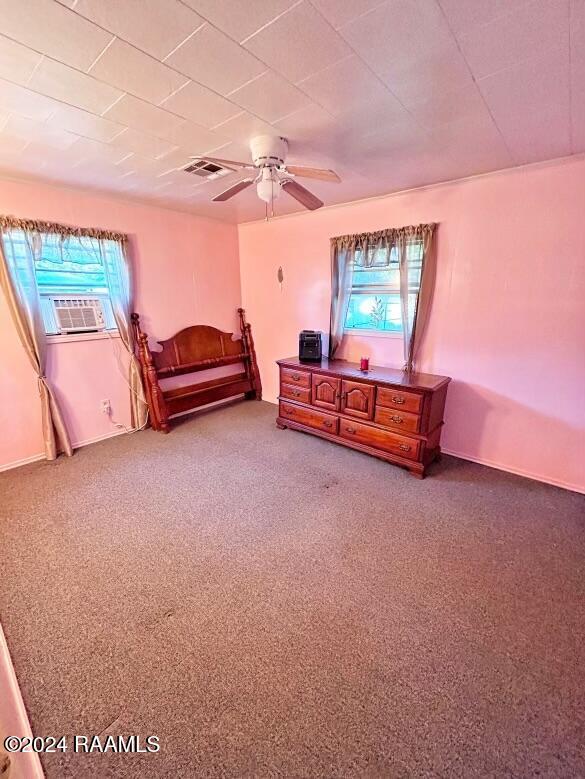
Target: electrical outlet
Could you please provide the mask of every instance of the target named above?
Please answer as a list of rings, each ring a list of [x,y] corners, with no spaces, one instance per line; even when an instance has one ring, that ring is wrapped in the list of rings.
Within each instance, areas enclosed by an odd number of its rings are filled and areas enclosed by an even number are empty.
[[[106,414],[107,415],[111,415],[111,404],[109,399],[104,399],[102,400],[101,401],[100,406],[102,413]]]

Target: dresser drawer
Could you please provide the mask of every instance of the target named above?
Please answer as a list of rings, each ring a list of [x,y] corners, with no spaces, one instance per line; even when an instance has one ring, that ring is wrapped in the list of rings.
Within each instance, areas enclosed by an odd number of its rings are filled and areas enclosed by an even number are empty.
[[[311,372],[306,371],[281,367],[281,382],[306,388],[311,388]]]
[[[418,440],[409,438],[395,433],[382,430],[352,421],[341,420],[340,429],[340,434],[343,438],[394,454],[407,459],[418,460],[420,444]]]
[[[378,387],[377,392],[376,401],[377,405],[406,411],[413,413],[420,413],[423,401],[423,395],[404,391],[398,388],[394,389],[385,387]]]
[[[418,433],[420,429],[420,416],[409,412],[377,406],[375,413],[374,421],[379,424],[406,432]]]
[[[280,396],[305,403],[310,403],[311,397],[311,392],[309,388],[285,384],[282,384],[280,388]]]
[[[285,419],[289,419],[302,424],[334,434],[338,433],[338,420],[335,416],[313,409],[291,404],[281,401],[280,404],[280,416]]]

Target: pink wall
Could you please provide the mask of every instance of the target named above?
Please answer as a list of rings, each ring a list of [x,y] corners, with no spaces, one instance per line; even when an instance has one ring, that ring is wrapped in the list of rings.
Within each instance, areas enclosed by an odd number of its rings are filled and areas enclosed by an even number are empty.
[[[255,337],[266,400],[275,401],[278,392],[275,359],[296,354],[298,331],[304,328],[328,329],[330,292],[329,237],[335,235],[431,221],[439,222],[437,280],[433,308],[419,366],[421,370],[451,376],[443,442],[445,450],[467,458],[585,492],[585,160],[528,168],[273,220],[239,226],[241,291]],[[402,341],[385,338],[348,338],[344,356],[353,359],[368,353],[373,363],[402,366]],[[281,293],[276,276],[279,264],[283,267],[285,280]]]
[[[232,331],[237,327],[236,309],[240,303],[237,231],[235,227],[212,220],[172,211],[60,188],[24,182],[0,181],[0,213],[80,225],[107,228],[128,233],[131,237],[136,270],[136,309],[143,314],[144,329],[162,340],[182,327],[195,322],[211,324]],[[73,442],[83,442],[114,432],[112,424],[99,410],[100,399],[111,399],[115,419],[129,426],[129,392],[117,365],[113,343],[108,340],[53,344],[50,348],[49,371],[62,404]],[[0,293],[0,467],[42,453],[39,405],[35,377],[16,335],[4,298]]]

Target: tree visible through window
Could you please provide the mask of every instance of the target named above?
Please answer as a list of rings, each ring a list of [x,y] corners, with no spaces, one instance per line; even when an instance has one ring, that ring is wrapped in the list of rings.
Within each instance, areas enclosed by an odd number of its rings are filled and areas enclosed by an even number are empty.
[[[387,252],[383,248],[374,253],[372,265],[368,267],[363,267],[360,253],[356,252],[353,274],[353,281],[344,330],[349,331],[372,331],[401,334],[403,330],[400,297],[400,276],[397,251],[393,247],[390,257],[390,263],[387,265]],[[420,284],[422,255],[422,244],[417,241],[408,244],[407,249],[410,254],[409,263],[409,305],[414,309]]]
[[[28,244],[28,240],[24,232],[14,228],[4,239],[4,250],[11,254],[17,268],[24,265],[28,252],[34,251],[35,257],[35,274],[46,334],[56,334],[60,332],[51,300],[57,297],[75,301],[90,298],[100,300],[106,330],[116,329],[109,293],[98,240],[87,237],[68,236],[64,238],[54,234],[43,234],[40,249],[36,250]],[[115,256],[119,250],[116,241],[104,241],[105,251]]]

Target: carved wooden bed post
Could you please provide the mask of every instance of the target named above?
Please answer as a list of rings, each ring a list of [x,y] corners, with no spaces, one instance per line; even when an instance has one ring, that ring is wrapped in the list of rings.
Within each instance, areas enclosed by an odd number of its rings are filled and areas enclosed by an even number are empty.
[[[253,337],[251,331],[251,325],[245,321],[245,310],[242,308],[238,308],[238,312],[240,320],[240,327],[246,352],[250,354],[250,362],[246,364],[247,372],[249,369],[249,376],[252,388],[252,393],[248,393],[251,397],[255,397],[258,401],[262,399],[262,389],[261,380],[256,358]]]
[[[148,344],[148,336],[141,331],[138,313],[133,313],[131,317],[138,349],[138,355],[142,368],[147,397],[153,429],[167,433],[169,432],[168,413],[162,392],[159,384],[156,370]]]

